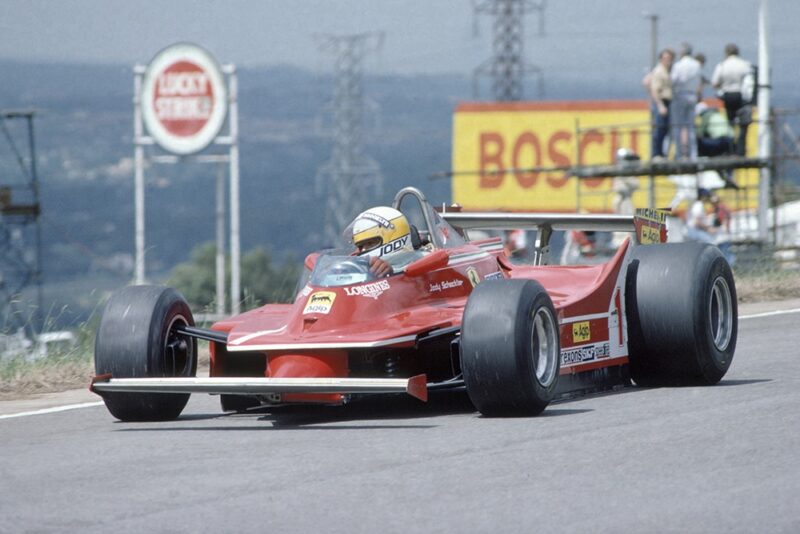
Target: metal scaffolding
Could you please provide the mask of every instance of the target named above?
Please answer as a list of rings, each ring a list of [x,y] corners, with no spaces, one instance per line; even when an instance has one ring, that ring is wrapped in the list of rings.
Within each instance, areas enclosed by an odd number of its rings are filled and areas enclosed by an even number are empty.
[[[363,89],[363,60],[368,53],[380,49],[383,39],[383,33],[365,33],[356,35],[334,36],[318,36],[320,50],[334,54],[334,85],[333,98],[327,110],[333,121],[329,133],[334,141],[330,160],[319,168],[317,175],[317,190],[326,194],[325,238],[329,244],[336,243],[341,232],[370,199],[380,197],[383,179],[378,163],[365,153],[364,144],[365,99]]]
[[[42,312],[43,306],[41,268],[41,239],[39,185],[35,154],[34,111],[10,111],[0,111],[0,129],[7,151],[1,151],[0,156],[9,155],[9,162],[3,162],[0,178],[0,312],[1,317],[0,330],[7,332],[23,328],[30,329],[32,335],[42,330]],[[35,302],[27,303],[28,309],[23,308],[26,304],[22,291],[31,286],[35,287]],[[18,145],[18,137],[25,137],[28,155]]]
[[[539,13],[539,34],[544,35],[544,12],[546,0],[535,2],[528,0],[486,0],[473,6],[475,15],[486,14],[494,16],[493,32],[492,57],[485,61],[474,70],[474,86],[473,90],[475,98],[479,98],[480,78],[490,77],[493,97],[497,101],[521,101],[524,96],[524,81],[527,76],[535,75],[537,79],[538,98],[544,97],[544,80],[542,70],[537,66],[524,61],[524,15],[533,11]]]

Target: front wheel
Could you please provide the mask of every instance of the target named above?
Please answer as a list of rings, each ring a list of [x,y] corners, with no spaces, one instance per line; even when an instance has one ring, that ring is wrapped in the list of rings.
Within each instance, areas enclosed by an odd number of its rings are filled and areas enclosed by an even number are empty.
[[[545,289],[534,280],[497,280],[483,283],[476,287],[468,299],[463,318],[460,347],[462,368],[467,392],[472,402],[481,413],[488,416],[535,415],[542,412],[553,398],[560,369],[560,343],[557,316],[551,300]]]
[[[114,293],[105,306],[96,338],[95,349],[95,367],[97,375],[110,374],[115,378],[178,377],[195,377],[197,362],[197,347],[195,339],[180,332],[180,327],[193,326],[194,322],[189,306],[181,295],[173,289],[159,286],[128,286]],[[176,419],[188,402],[189,394],[136,393],[116,392],[102,395],[107,408],[113,416],[123,421],[151,421]]]

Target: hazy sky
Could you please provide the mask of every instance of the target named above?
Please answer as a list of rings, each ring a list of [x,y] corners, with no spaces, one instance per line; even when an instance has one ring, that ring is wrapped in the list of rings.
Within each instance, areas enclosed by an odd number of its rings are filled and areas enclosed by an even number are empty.
[[[328,68],[332,60],[318,50],[313,34],[343,34],[379,30],[386,34],[383,50],[366,64],[371,71],[402,73],[468,73],[490,55],[491,19],[485,15],[478,18],[479,35],[474,36],[472,5],[486,0],[193,0],[0,0],[0,59],[105,63],[146,63],[160,48],[180,40],[194,41],[210,50],[222,62],[246,66],[288,64],[319,70]],[[688,40],[709,57],[709,71],[721,57],[725,42],[737,41],[745,57],[756,60],[758,0],[548,0],[545,12],[545,37],[537,36],[538,15],[527,15],[525,53],[528,60],[544,69],[545,73],[578,79],[602,76],[626,81],[639,78],[650,60],[650,23],[642,14],[647,11],[659,14],[659,45],[676,47],[681,40]],[[797,60],[800,50],[797,23],[800,19],[800,0],[769,0],[772,61],[777,83],[800,85]]]

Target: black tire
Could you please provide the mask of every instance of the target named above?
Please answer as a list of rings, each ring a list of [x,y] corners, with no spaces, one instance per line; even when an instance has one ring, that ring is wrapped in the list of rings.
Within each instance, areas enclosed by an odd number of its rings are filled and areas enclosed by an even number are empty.
[[[626,280],[626,315],[628,324],[631,376],[639,386],[677,385],[710,385],[719,382],[730,366],[736,346],[738,327],[736,290],[731,268],[717,247],[698,243],[676,243],[671,244],[639,246],[634,249]]]
[[[97,375],[109,373],[115,378],[127,378],[195,376],[197,363],[197,339],[176,333],[176,326],[194,326],[193,316],[184,298],[174,289],[158,286],[129,286],[114,293],[105,306],[96,338],[95,349],[95,367]],[[170,420],[178,417],[188,401],[189,394],[104,393],[103,398],[107,408],[113,416],[123,421],[147,421]]]
[[[473,404],[484,416],[536,415],[542,412],[553,398],[560,369],[560,342],[557,316],[550,297],[538,282],[530,280],[487,281],[478,285],[469,297],[463,316],[460,346],[462,367],[466,389]]]

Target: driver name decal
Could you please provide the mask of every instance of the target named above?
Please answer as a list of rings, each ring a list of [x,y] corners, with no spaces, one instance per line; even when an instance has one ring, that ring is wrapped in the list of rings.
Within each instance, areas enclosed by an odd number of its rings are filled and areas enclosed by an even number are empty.
[[[449,289],[459,287],[463,285],[463,280],[457,279],[435,283],[430,284],[429,288],[429,292],[433,293],[438,292]]]
[[[332,307],[337,293],[326,291],[314,292],[311,296],[310,296],[304,309],[303,314],[315,313],[328,314]]]
[[[363,296],[375,299],[381,296],[382,293],[391,287],[388,281],[384,280],[353,287],[345,287],[344,290],[348,296]]]
[[[382,246],[381,255],[388,254],[404,248],[407,244],[410,238],[408,236],[404,236],[388,243]]]

